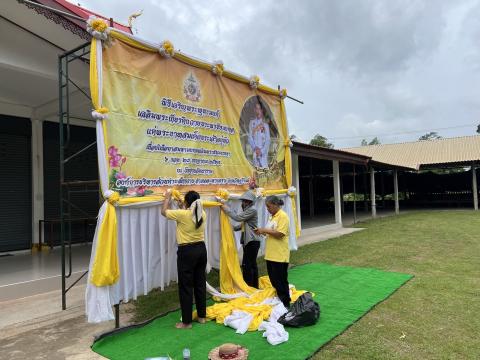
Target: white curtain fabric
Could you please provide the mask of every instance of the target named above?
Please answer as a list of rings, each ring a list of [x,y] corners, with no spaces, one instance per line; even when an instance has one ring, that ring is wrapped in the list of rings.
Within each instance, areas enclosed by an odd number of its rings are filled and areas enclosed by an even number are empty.
[[[153,288],[162,288],[177,280],[176,259],[176,251],[177,247],[175,235],[176,225],[174,221],[169,221],[160,214],[161,203],[157,203],[135,204],[116,208],[118,228],[118,253],[120,269],[120,277],[117,283],[111,286],[97,287],[88,282],[86,293],[86,310],[88,321],[94,323],[110,320],[114,318],[112,306],[122,301],[126,302],[132,299],[136,299],[138,295],[145,295]],[[205,235],[209,267],[219,268],[220,256],[220,208],[215,208],[206,209],[207,217]],[[99,225],[104,214],[106,205],[103,205],[99,212],[99,218],[93,244],[89,270],[92,269],[98,237]],[[256,204],[259,214],[259,226],[264,226],[268,218],[263,199],[258,199]],[[284,209],[291,219],[294,219],[289,196],[283,196],[285,203]],[[290,235],[290,246],[291,250],[296,250],[295,227],[292,220]],[[228,205],[235,209],[240,209],[240,202],[236,200],[230,200]],[[239,237],[237,232],[237,248],[240,248]]]

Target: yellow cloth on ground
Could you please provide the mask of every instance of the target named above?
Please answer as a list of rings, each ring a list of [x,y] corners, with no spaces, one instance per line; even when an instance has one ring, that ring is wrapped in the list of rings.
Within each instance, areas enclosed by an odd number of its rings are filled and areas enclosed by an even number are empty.
[[[204,232],[206,220],[206,215],[205,211],[202,212],[202,216],[203,220],[202,224],[196,229],[195,224],[192,219],[192,211],[188,209],[187,210],[181,209],[176,210],[167,210],[166,215],[167,219],[171,220],[175,220],[177,222],[176,231],[176,238],[178,244],[184,244],[193,243],[201,241],[204,241]]]
[[[278,239],[268,234],[266,240],[265,255],[265,260],[288,263],[290,254],[289,245],[289,220],[288,216],[284,211],[280,209],[275,215],[270,218],[268,222],[266,227],[272,230],[275,230],[283,234],[283,237]]]
[[[260,289],[251,294],[249,298],[245,297],[236,298],[227,302],[220,302],[206,308],[206,317],[211,320],[215,320],[218,324],[223,324],[226,317],[230,315],[235,310],[240,310],[251,314],[253,318],[249,326],[248,331],[256,331],[261,323],[269,318],[273,308],[273,305],[261,304],[264,300],[276,296],[276,291],[272,286],[267,275],[259,278]],[[291,298],[292,302],[296,301],[305,291],[291,288]],[[194,312],[194,317],[196,317],[196,312]]]

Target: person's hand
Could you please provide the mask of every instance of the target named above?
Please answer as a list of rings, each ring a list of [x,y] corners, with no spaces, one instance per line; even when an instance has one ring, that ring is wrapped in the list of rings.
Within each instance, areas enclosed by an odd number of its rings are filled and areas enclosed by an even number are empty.
[[[257,228],[252,231],[256,232],[254,233],[258,235],[263,235],[264,233],[264,229],[262,228]]]
[[[172,196],[172,191],[173,190],[169,189],[165,192],[165,199],[166,199],[170,200]]]
[[[229,210],[228,206],[227,206],[224,204],[223,204],[219,207],[224,211],[228,211]]]

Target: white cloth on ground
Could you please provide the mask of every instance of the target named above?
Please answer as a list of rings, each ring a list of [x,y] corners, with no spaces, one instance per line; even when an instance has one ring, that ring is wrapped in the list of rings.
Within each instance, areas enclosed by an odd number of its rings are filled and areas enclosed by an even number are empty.
[[[267,338],[268,343],[272,345],[277,345],[284,342],[288,341],[289,337],[289,333],[284,329],[283,325],[277,322],[264,321],[260,325],[258,329],[260,331],[264,331],[263,336]]]
[[[271,297],[264,300],[261,304],[264,305],[270,305],[275,306],[281,303],[280,299],[276,296],[275,297]]]
[[[288,312],[287,308],[278,300],[279,302],[272,310],[268,321],[263,321],[260,325],[258,329],[260,331],[264,331],[263,335],[271,345],[276,345],[288,341],[289,337],[289,333],[285,330],[282,324],[278,323],[278,319],[284,314]],[[271,300],[271,303],[278,297],[266,299],[267,300]]]
[[[288,312],[288,310],[284,305],[282,302],[280,302],[273,308],[268,321],[271,322],[277,322],[280,317],[284,314]]]
[[[252,314],[250,314],[244,311],[238,310],[234,310],[230,315],[226,317],[223,324],[237,330],[236,331],[237,334],[244,334],[248,329],[253,318]]]

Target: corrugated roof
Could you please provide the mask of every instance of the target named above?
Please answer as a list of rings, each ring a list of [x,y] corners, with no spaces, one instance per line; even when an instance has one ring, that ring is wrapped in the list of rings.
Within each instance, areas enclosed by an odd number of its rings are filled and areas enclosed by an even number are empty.
[[[292,151],[300,155],[310,157],[321,159],[330,160],[337,160],[342,162],[358,164],[362,164],[366,165],[370,159],[370,157],[356,154],[353,153],[335,149],[331,149],[308,144],[303,143],[296,141],[292,141],[293,145]]]
[[[376,161],[388,164],[405,167],[418,170],[423,165],[463,163],[476,162],[480,161],[480,135],[450,138],[391,144],[373,145],[341,149],[344,151],[371,157],[373,161]]]

